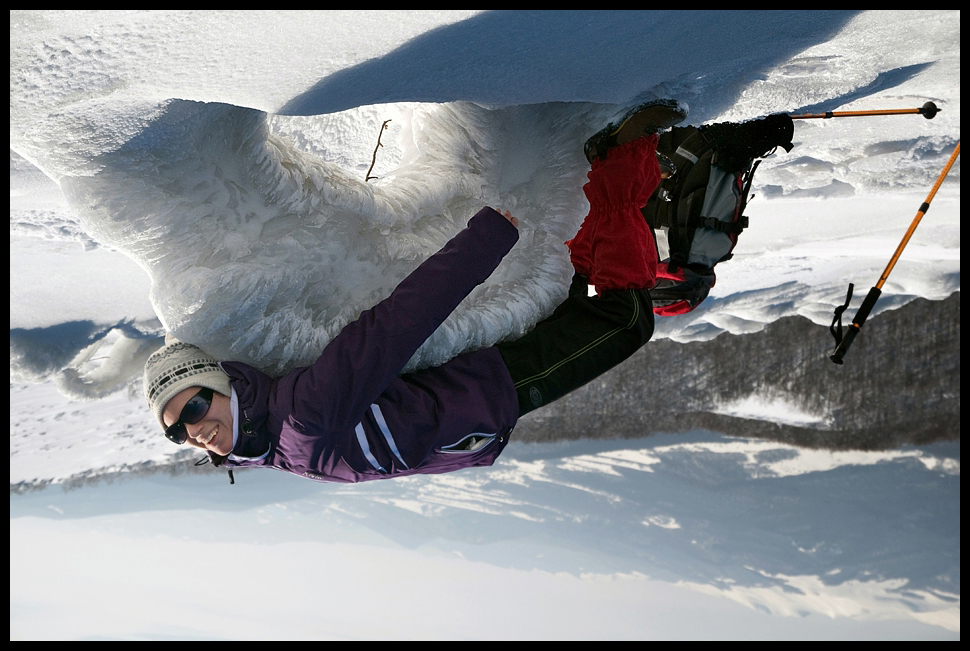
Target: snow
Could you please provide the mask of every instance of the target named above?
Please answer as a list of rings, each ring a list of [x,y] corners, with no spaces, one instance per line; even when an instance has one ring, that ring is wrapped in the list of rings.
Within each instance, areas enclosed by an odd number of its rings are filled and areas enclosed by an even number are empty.
[[[824,451],[697,431],[617,441],[595,431],[587,442],[511,446],[493,468],[350,487],[319,485],[277,473],[241,471],[232,487],[219,472],[168,477],[148,472],[178,459],[140,398],[140,369],[166,329],[219,355],[277,372],[309,362],[330,338],[451,237],[483,203],[509,209],[520,219],[521,241],[486,284],[469,297],[411,361],[422,367],[526,331],[562,300],[571,272],[563,246],[585,216],[583,140],[611,117],[642,98],[673,96],[691,105],[690,124],[754,118],[767,113],[914,107],[931,100],[944,110],[932,121],[916,116],[798,121],[793,151],[768,157],[756,174],[751,223],[704,306],[688,315],[658,321],[656,337],[684,343],[753,332],[791,314],[827,325],[850,280],[857,284],[851,314],[874,284],[960,137],[960,12],[121,12],[11,12],[11,364],[11,638],[221,639],[226,638],[959,638],[959,442],[877,452]],[[873,317],[920,297],[940,301],[960,289],[959,160],[884,287]],[[718,407],[719,414],[824,428],[827,418],[765,394]],[[370,182],[364,182],[381,124],[389,122]],[[81,483],[103,475],[115,483]]]
[[[876,453],[801,450],[763,441],[730,440],[703,431],[632,441],[591,441],[554,445],[520,445],[493,467],[470,472],[322,489],[277,472],[241,471],[232,487],[219,475],[168,477],[156,475],[64,492],[48,489],[11,499],[11,558],[36,560],[11,564],[12,637],[178,639],[214,638],[451,639],[946,637],[959,634],[959,582],[945,589],[937,575],[946,572],[959,545],[959,518],[953,518],[952,504],[959,501],[958,443]],[[81,607],[96,589],[95,607]]]

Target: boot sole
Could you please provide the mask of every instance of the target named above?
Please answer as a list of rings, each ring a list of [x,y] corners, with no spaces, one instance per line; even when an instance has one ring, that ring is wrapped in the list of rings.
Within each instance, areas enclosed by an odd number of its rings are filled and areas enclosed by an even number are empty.
[[[592,163],[594,158],[604,156],[609,149],[646,135],[664,130],[686,119],[688,113],[681,104],[675,100],[663,99],[645,103],[631,109],[616,123],[612,123],[588,139],[583,147],[588,161]]]
[[[623,118],[620,123],[610,134],[616,138],[617,145],[625,144],[639,137],[671,127],[685,120],[688,115],[675,100],[659,100],[648,105],[642,105],[634,109]]]

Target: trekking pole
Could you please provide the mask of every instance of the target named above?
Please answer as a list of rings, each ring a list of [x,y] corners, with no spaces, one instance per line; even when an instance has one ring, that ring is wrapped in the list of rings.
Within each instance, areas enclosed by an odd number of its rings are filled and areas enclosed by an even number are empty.
[[[942,109],[938,108],[933,102],[929,101],[919,108],[905,109],[894,109],[859,111],[841,111],[835,112],[831,111],[823,113],[794,115],[789,116],[793,119],[813,119],[817,118],[826,119],[836,117],[854,117],[863,116],[886,115],[921,114],[927,119],[933,119]]]
[[[830,358],[836,364],[844,364],[842,359],[868,317],[873,307],[881,294],[881,289],[923,216],[928,211],[930,204],[938,190],[960,153],[960,142],[958,141],[955,149],[926,199],[919,209],[914,219],[877,283],[869,292],[862,304],[843,338],[842,331],[841,315],[848,306],[852,296],[853,284],[850,282],[845,303],[835,309],[835,314],[830,330],[836,341],[837,348]],[[836,331],[836,321],[838,321],[838,328]]]

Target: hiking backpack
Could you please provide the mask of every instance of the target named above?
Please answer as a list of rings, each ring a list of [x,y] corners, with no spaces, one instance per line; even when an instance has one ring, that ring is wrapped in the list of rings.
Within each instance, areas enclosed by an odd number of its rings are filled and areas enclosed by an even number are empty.
[[[770,155],[778,145],[788,151],[792,150],[793,122],[788,114],[778,114],[742,123],[720,123],[699,127],[675,127],[660,136],[657,152],[673,160],[677,170],[674,175],[662,181],[655,193],[641,211],[654,232],[660,261],[656,285],[650,292],[656,314],[666,316],[690,312],[707,297],[716,280],[714,268],[718,263],[730,259],[739,234],[748,226],[748,218],[744,214],[754,173],[763,158]],[[664,256],[663,243],[668,255]]]

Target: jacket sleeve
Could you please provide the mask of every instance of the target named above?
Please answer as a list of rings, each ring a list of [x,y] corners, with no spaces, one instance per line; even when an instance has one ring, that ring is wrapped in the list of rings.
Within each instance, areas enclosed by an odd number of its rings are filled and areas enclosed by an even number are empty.
[[[488,278],[519,238],[517,229],[492,208],[484,208],[470,220],[468,226],[403,280],[389,296],[343,329],[328,345],[314,364],[304,370],[293,387],[296,413],[309,409],[326,426],[340,428],[354,425],[410,359],[416,351],[472,290]]]

